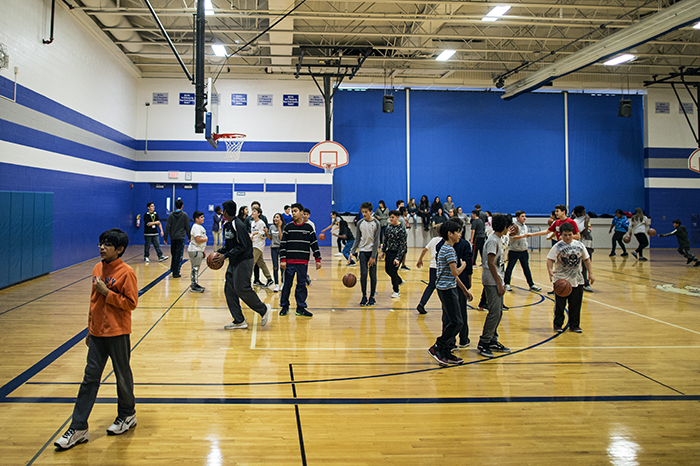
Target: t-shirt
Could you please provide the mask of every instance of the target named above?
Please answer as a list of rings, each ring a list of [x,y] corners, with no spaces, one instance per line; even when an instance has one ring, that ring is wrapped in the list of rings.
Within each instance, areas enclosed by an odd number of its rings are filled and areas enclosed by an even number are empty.
[[[315,224],[309,219],[308,221],[307,219],[305,223],[308,223],[312,228],[314,232],[316,231],[315,228]]]
[[[522,238],[517,240],[511,239],[509,245],[509,250],[514,251],[522,252],[528,250],[528,245],[527,238]],[[521,224],[521,223],[517,221],[513,223],[518,229],[518,233],[514,236],[526,235],[528,232],[528,228],[525,224]]]
[[[150,213],[151,212],[146,212],[143,217],[144,223],[144,236],[158,236],[158,225],[156,224],[149,226],[148,227],[148,223],[159,221],[159,217],[156,212]]]
[[[589,253],[581,241],[573,240],[570,244],[560,241],[553,246],[547,256],[547,259],[555,260],[554,267],[554,281],[561,279],[566,279],[574,288],[585,283],[582,274],[582,262],[590,257]]]
[[[574,234],[579,233],[578,227],[575,221],[569,218],[566,218],[563,220],[558,219],[552,223],[552,225],[547,229],[552,232],[555,232],[557,241],[559,241],[561,236],[560,230],[560,226],[564,223],[568,223],[574,225]]]
[[[485,230],[485,222],[479,218],[475,219],[473,219],[471,223],[471,228],[474,233],[474,238],[484,238],[486,237]]]
[[[266,226],[265,222],[260,219],[257,221],[251,221],[251,231],[253,247],[260,250],[264,250],[266,236],[264,230]]]
[[[433,238],[427,243],[425,247],[431,255],[430,268],[437,269],[436,255],[437,257],[437,248],[438,243],[444,238],[438,236]]]
[[[194,252],[199,251],[204,252],[207,244],[206,241],[201,243],[196,243],[195,237],[200,236],[206,237],[206,233],[205,228],[201,225],[196,223],[192,225],[190,233],[190,242],[188,247],[188,251]]]
[[[453,276],[451,271],[450,264],[454,262],[456,264],[457,260],[457,256],[454,248],[448,243],[444,243],[437,256],[436,279],[436,288],[439,290],[448,290],[457,287],[456,277]]]
[[[495,262],[498,274],[501,279],[501,283],[503,283],[504,275],[504,258],[502,240],[497,234],[492,233],[485,242],[482,253],[482,257],[488,258],[488,254],[495,254]],[[486,261],[484,263],[482,273],[482,284],[485,285],[496,286],[497,284]]]

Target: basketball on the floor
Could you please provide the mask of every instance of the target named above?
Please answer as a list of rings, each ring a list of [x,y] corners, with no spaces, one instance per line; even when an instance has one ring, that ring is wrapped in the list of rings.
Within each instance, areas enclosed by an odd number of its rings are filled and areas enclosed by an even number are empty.
[[[631,237],[629,236],[624,236],[623,238],[623,242],[628,243],[630,243],[631,239]]]
[[[207,257],[206,261],[209,268],[213,270],[217,270],[221,268],[225,261],[225,256],[217,252],[211,252]]]
[[[349,288],[353,287],[356,285],[357,279],[355,275],[351,273],[346,273],[343,277],[342,281],[344,286],[345,286]]]
[[[322,241],[325,240],[326,236],[324,233],[320,233],[318,236],[318,239]]]
[[[556,295],[562,297],[566,297],[570,295],[572,291],[572,287],[570,283],[564,279],[560,279],[555,281],[554,286],[554,291]]]
[[[654,228],[650,228],[648,231],[648,235],[651,237],[656,236],[657,232]]]

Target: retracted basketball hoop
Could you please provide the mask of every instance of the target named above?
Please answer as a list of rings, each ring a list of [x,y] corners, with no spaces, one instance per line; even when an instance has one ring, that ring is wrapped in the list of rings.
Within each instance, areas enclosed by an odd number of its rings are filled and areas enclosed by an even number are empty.
[[[239,160],[240,154],[241,149],[247,135],[239,133],[224,133],[220,134],[213,134],[212,136],[215,141],[222,140],[226,145],[226,155],[227,159],[231,161],[235,161]]]
[[[348,164],[349,159],[347,150],[339,143],[332,141],[324,141],[315,145],[309,152],[309,164],[324,169],[325,173],[332,174],[334,169]]]

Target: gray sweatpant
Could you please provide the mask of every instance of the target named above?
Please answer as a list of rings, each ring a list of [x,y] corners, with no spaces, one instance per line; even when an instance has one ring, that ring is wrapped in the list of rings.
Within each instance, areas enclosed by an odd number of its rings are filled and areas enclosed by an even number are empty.
[[[191,286],[194,287],[198,285],[198,274],[201,263],[205,256],[205,253],[201,251],[189,251],[188,249],[188,253],[191,265]]]
[[[234,265],[229,259],[229,263],[225,277],[225,286],[224,290],[226,301],[234,323],[239,324],[245,320],[240,303],[240,299],[253,310],[262,316],[267,312],[267,306],[260,300],[258,296],[252,288],[251,282],[251,278],[254,260],[250,258],[241,261]]]
[[[484,323],[483,331],[479,341],[479,346],[488,348],[490,344],[498,341],[498,336],[497,329],[502,317],[503,305],[503,296],[499,296],[497,286],[493,285],[484,285],[484,291],[486,295],[488,310],[488,314]]]

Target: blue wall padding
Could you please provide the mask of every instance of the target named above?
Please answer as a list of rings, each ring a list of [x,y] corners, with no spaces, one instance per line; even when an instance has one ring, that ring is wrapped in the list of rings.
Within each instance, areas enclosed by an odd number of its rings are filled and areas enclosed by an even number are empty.
[[[34,192],[0,191],[0,204],[3,208],[0,223],[0,235],[7,240],[0,245],[0,289],[4,287],[45,274],[51,271],[53,245],[52,241],[53,197],[52,193]]]

